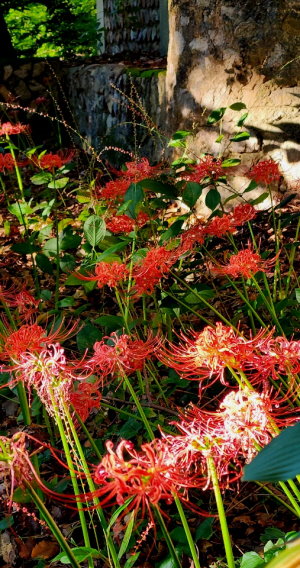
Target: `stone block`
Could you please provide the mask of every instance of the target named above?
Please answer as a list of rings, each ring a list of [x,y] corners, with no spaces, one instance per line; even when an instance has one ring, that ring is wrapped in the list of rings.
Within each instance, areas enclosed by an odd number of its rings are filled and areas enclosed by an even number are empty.
[[[36,77],[40,75],[44,72],[46,65],[46,63],[44,62],[38,62],[34,64],[33,68],[32,77]]]
[[[21,65],[20,68],[15,70],[14,73],[17,77],[23,79],[27,77],[31,69],[32,65],[31,63],[26,63],[28,64]]]
[[[21,80],[15,88],[15,92],[18,97],[21,101],[26,101],[30,100],[32,96],[31,93],[27,87],[25,82]]]
[[[3,81],[5,81],[11,76],[13,72],[13,68],[12,65],[5,65],[4,68]]]

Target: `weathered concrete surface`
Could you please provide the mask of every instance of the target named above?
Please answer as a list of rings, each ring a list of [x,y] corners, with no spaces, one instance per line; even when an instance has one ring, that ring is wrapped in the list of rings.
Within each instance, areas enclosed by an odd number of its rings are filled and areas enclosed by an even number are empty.
[[[242,158],[242,162],[247,165],[267,154],[281,163],[287,185],[292,186],[300,176],[300,5],[299,0],[170,0],[170,37],[166,89],[169,134],[179,128],[190,129],[193,122],[197,122],[196,134],[189,149],[199,156],[203,151],[219,155],[220,144],[215,143],[219,130],[219,124],[212,127],[206,127],[207,118],[212,110],[240,101],[245,103],[249,114],[244,124],[252,137],[246,142],[232,144],[230,149]],[[236,125],[238,119],[244,112],[226,111],[222,125],[224,137],[221,146],[226,155],[229,138],[239,130]]]
[[[136,132],[137,147],[141,148],[138,154],[149,157],[153,160],[160,159],[162,147],[157,138],[150,135],[150,129],[145,127],[147,120],[151,129],[154,124],[164,129],[165,123],[165,71],[158,71],[152,72],[140,70],[139,75],[135,69],[135,76],[130,79],[130,71],[122,64],[95,64],[69,68],[66,72],[63,81],[66,87],[68,100],[76,120],[80,134],[86,139],[87,144],[100,151],[105,146],[119,147],[132,152],[135,147],[135,130]],[[132,108],[135,110],[136,128],[133,123],[134,115]]]

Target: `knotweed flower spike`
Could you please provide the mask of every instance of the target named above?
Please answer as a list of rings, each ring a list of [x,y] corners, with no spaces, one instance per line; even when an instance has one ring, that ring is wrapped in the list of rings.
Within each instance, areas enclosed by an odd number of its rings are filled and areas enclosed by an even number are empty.
[[[81,274],[77,272],[73,273],[73,275],[80,280],[87,281],[96,281],[99,288],[103,288],[103,286],[107,284],[111,288],[117,287],[117,285],[127,278],[128,274],[129,274],[125,264],[119,264],[116,260],[112,264],[105,262],[101,262],[95,265],[95,275],[90,274],[87,276]]]
[[[161,336],[153,337],[151,334],[146,341],[132,339],[127,335],[119,335],[114,331],[110,336],[104,337],[103,340],[94,344],[94,352],[93,357],[85,363],[97,373],[101,374],[102,380],[110,375],[113,377],[117,376],[122,379],[125,375],[130,375],[138,370],[142,370],[145,360],[155,354],[161,343]]]
[[[267,273],[271,271],[278,257],[279,253],[273,259],[263,260],[259,254],[254,251],[252,244],[248,243],[247,248],[240,250],[237,255],[232,255],[229,260],[229,264],[223,266],[219,266],[213,269],[219,274],[231,276],[233,279],[242,276],[246,278],[250,278],[256,274],[259,271]]]
[[[270,159],[260,161],[249,170],[246,174],[247,177],[259,183],[265,183],[267,186],[274,182],[278,183],[282,175],[278,163]]]

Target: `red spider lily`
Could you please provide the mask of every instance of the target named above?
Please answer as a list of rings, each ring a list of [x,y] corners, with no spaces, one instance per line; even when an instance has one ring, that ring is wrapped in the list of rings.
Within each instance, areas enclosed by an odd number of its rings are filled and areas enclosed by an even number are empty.
[[[227,233],[234,233],[236,230],[236,225],[233,219],[230,215],[225,215],[221,218],[216,216],[206,225],[205,231],[208,235],[213,236],[220,237]]]
[[[30,126],[21,124],[22,123],[18,123],[14,125],[9,122],[5,123],[2,123],[0,127],[0,136],[10,136],[16,134],[20,134],[24,132],[30,132]]]
[[[114,180],[116,181],[111,181],[107,183],[104,187],[99,187],[96,183],[96,196],[101,199],[102,198],[106,200],[108,204],[117,200],[121,200],[124,196],[129,187],[131,182],[128,180]]]
[[[0,285],[0,301],[6,303],[12,302],[14,300],[15,296],[19,291],[20,289],[20,285],[13,284],[9,287],[7,287],[7,283],[5,280],[4,283]]]
[[[258,271],[269,272],[276,262],[279,252],[273,259],[263,260],[259,254],[254,251],[252,244],[248,243],[247,248],[240,251],[236,255],[232,255],[229,260],[229,264],[214,268],[217,273],[221,275],[228,275],[234,278],[241,276],[246,278],[250,278],[255,275]]]
[[[101,288],[107,284],[111,288],[117,287],[117,286],[122,280],[126,279],[128,275],[128,271],[125,264],[119,264],[116,260],[112,264],[104,262],[101,262],[95,265],[95,275],[90,274],[89,276],[85,276],[77,272],[72,275],[81,280],[86,281],[96,281],[99,288]]]
[[[194,246],[198,243],[199,245],[203,244],[206,232],[205,227],[199,222],[193,226],[189,229],[182,233],[181,238],[181,245],[180,243],[181,250],[181,254],[188,251],[188,250],[192,250]]]
[[[35,323],[23,325],[16,331],[8,327],[7,334],[1,333],[0,336],[4,342],[2,348],[1,359],[19,359],[20,355],[27,353],[25,352],[38,353],[55,342],[61,342],[74,335],[78,327],[78,321],[74,322],[67,330],[62,330],[64,322],[62,321],[58,328],[54,330],[54,324],[48,334],[45,329]]]
[[[246,174],[247,177],[254,180],[258,183],[265,183],[267,186],[274,182],[279,182],[282,175],[279,166],[276,162],[271,159],[267,159],[260,161],[249,170]]]
[[[173,250],[168,250],[164,246],[149,250],[145,258],[135,265],[132,272],[132,276],[135,280],[135,284],[133,288],[139,296],[144,293],[149,295],[153,293],[154,287],[160,280],[164,276],[168,273],[171,267],[178,259],[178,258],[182,253],[180,248]]]
[[[154,166],[150,166],[149,162],[147,158],[144,157],[139,160],[134,161],[125,163],[126,169],[125,171],[119,171],[112,168],[113,173],[120,177],[130,180],[130,182],[138,183],[138,182],[148,178],[153,177],[153,175],[157,174],[159,169],[161,168],[161,164]]]
[[[132,499],[122,516],[133,510],[136,517],[141,510],[141,521],[147,511],[154,525],[154,520],[151,505],[158,508],[165,517],[165,512],[159,508],[159,502],[164,501],[168,506],[172,503],[175,495],[179,497],[183,502],[187,503],[187,489],[191,487],[200,487],[203,481],[190,479],[187,473],[182,474],[175,465],[175,458],[171,453],[168,445],[156,439],[150,443],[142,444],[140,452],[135,451],[132,443],[122,439],[114,452],[112,441],[106,442],[107,454],[98,466],[95,473],[95,483],[101,486],[96,492],[98,497],[103,497],[100,503],[102,507],[115,503],[121,505],[128,499]],[[126,460],[124,456],[125,450],[131,458]],[[179,492],[184,488],[184,493]]]
[[[4,172],[5,170],[10,171],[14,170],[15,165],[19,166],[24,166],[28,164],[30,160],[25,160],[21,162],[17,162],[10,153],[2,154],[1,152],[0,157],[0,172]]]
[[[100,408],[101,394],[99,391],[99,383],[81,382],[78,385],[76,390],[71,391],[69,396],[69,400],[77,414],[78,414],[82,421],[85,422],[93,408]]]
[[[193,166],[193,171],[190,173],[183,173],[182,177],[187,180],[199,183],[204,179],[208,177],[216,182],[221,176],[225,175],[228,168],[224,169],[222,167],[222,160],[214,157],[210,155],[207,155],[199,161],[199,163]]]
[[[253,366],[257,369],[259,381],[263,377],[267,378],[271,375],[274,380],[278,380],[281,374],[289,377],[290,381],[290,389],[293,389],[296,376],[300,371],[300,342],[293,340],[289,341],[283,337],[279,337],[271,338],[271,337],[260,346],[260,356],[253,362]]]
[[[27,289],[23,285],[22,289],[9,297],[7,297],[7,302],[8,306],[14,308],[18,308],[19,313],[21,321],[28,321],[33,315],[37,313],[40,301],[38,298],[37,301]]]
[[[161,343],[161,339],[159,336],[153,337],[150,335],[146,341],[138,340],[133,340],[126,334],[118,336],[115,331],[109,336],[104,337],[103,340],[94,344],[94,355],[86,364],[102,374],[102,379],[108,376],[109,374],[113,376],[117,375],[123,378],[124,375],[130,375],[139,370],[141,370],[146,359],[151,357],[159,347]],[[105,340],[109,340],[108,344]]]
[[[63,413],[62,408],[64,404],[69,404],[70,398],[70,393],[75,380],[84,380],[91,374],[82,360],[68,362],[63,349],[58,342],[56,345],[49,345],[38,354],[26,352],[19,355],[19,360],[11,358],[14,364],[12,370],[16,372],[12,384],[20,380],[28,388],[29,394],[34,387],[49,414],[55,417],[58,411]],[[86,372],[85,376],[78,374],[83,368]]]
[[[233,224],[237,227],[244,224],[245,223],[252,220],[256,217],[257,213],[257,212],[253,206],[249,203],[244,203],[246,204],[240,204],[238,205],[231,211],[230,216],[233,222]]]
[[[141,211],[138,215],[136,221],[125,214],[123,215],[117,215],[111,218],[110,220],[106,221],[106,226],[108,230],[115,234],[122,233],[130,233],[134,229],[135,225],[142,227],[149,219],[148,215]]]
[[[69,150],[66,152],[58,151],[56,155],[51,153],[43,155],[39,161],[35,156],[30,159],[37,165],[43,169],[48,169],[50,170],[54,168],[61,168],[63,164],[65,164],[71,161],[75,153],[75,150]]]
[[[225,486],[231,481],[236,480],[242,473],[241,460],[247,463],[253,459],[260,447],[265,447],[278,432],[279,428],[286,427],[300,418],[296,413],[300,411],[286,406],[280,407],[285,399],[279,400],[278,393],[272,397],[272,390],[266,390],[260,394],[246,388],[230,392],[224,398],[217,411],[209,412],[191,405],[189,410],[181,414],[182,422],[173,424],[184,434],[181,438],[163,434],[163,439],[170,444],[171,452],[177,456],[178,462],[176,466],[199,471],[208,478],[208,486],[210,479],[206,461],[207,457],[213,457],[219,479],[224,481]],[[231,463],[235,464],[236,470],[228,468]]]
[[[237,335],[231,327],[224,326],[222,323],[218,322],[215,329],[210,326],[206,326],[202,332],[198,333],[191,331],[189,337],[181,333],[180,337],[185,341],[178,345],[169,344],[169,349],[162,345],[160,349],[156,354],[157,358],[166,365],[175,369],[181,377],[190,380],[196,380],[200,381],[200,388],[202,388],[202,381],[209,379],[209,387],[218,379],[224,384],[226,384],[224,376],[225,369],[227,365],[235,369],[244,369],[254,355],[254,349],[261,339],[262,335],[258,334],[254,340],[247,340],[243,337]]]

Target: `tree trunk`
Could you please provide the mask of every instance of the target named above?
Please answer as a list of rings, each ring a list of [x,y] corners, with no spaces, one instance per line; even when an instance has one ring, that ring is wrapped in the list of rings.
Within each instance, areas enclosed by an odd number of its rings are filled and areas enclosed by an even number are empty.
[[[3,9],[0,5],[0,59],[5,59],[16,58],[17,56],[16,52],[13,46],[10,34],[8,30],[6,22],[4,16]]]

